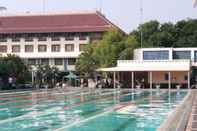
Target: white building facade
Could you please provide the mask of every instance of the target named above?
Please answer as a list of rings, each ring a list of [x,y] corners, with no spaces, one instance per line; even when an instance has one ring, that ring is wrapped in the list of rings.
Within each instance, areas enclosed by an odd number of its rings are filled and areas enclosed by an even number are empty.
[[[0,56],[5,56],[8,54],[12,54],[16,55],[20,57],[29,65],[34,67],[37,65],[47,65],[54,66],[58,67],[61,71],[75,71],[75,64],[76,60],[79,56],[87,44],[94,43],[94,41],[100,40],[105,32],[112,28],[119,28],[114,25],[108,20],[99,12],[79,12],[77,13],[54,14],[44,15],[15,16],[4,16],[0,17]]]
[[[137,84],[143,83],[143,87],[144,86],[152,88],[156,87],[158,85],[168,86],[169,88],[174,87],[178,87],[191,88],[191,85],[195,85],[197,81],[197,72],[196,74],[197,66],[197,48],[141,48],[139,49],[135,49],[134,52],[134,60],[118,60],[117,62],[117,66],[115,67],[99,69],[98,71],[111,72],[115,73],[114,74],[114,80],[123,81],[123,82],[127,81],[127,85],[130,85],[127,87],[130,87],[135,88]]]

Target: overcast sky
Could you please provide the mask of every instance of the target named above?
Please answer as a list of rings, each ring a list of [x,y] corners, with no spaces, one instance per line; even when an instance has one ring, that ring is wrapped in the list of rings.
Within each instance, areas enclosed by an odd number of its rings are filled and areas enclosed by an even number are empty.
[[[107,18],[127,32],[130,32],[138,26],[140,22],[140,0],[101,0],[87,0],[46,0],[46,12],[54,12],[75,11],[81,11],[88,10],[90,11],[98,9],[102,6],[102,11]],[[144,22],[151,20],[157,20],[161,22],[175,22],[179,20],[190,18],[197,18],[197,8],[193,8],[194,0],[143,0],[144,16]],[[43,0],[0,0],[0,6],[5,6],[8,10],[5,12],[1,12],[1,14],[9,14],[22,13],[27,12],[38,13],[43,11]]]

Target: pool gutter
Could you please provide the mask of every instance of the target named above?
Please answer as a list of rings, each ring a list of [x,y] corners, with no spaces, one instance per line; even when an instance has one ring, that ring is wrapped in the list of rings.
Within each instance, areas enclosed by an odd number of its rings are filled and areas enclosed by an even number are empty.
[[[176,108],[175,110],[170,113],[167,117],[167,118],[157,130],[158,131],[185,131],[189,117],[190,111],[191,113],[191,107],[193,102],[194,96],[194,92],[193,94],[192,90],[189,90],[188,94],[186,96],[182,101]]]

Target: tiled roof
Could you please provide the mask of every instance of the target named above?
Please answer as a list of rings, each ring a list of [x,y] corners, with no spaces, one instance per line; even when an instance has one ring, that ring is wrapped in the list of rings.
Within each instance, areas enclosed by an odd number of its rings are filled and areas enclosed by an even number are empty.
[[[93,12],[91,13],[79,13],[61,14],[41,15],[18,16],[4,16],[0,17],[0,34],[25,33],[39,33],[60,32],[102,32],[106,31],[111,27],[115,26],[100,13],[98,12]]]

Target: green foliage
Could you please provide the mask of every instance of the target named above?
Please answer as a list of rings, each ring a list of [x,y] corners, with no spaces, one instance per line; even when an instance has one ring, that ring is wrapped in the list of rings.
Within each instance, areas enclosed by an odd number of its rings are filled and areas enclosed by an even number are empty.
[[[92,54],[93,54],[94,49],[92,45],[88,45],[88,47],[87,45],[83,53],[81,54],[79,59],[77,60],[76,65],[76,69],[80,74],[85,76],[92,75],[92,72],[94,72],[94,69],[97,68],[97,62],[95,58],[94,58]]]
[[[132,31],[128,36],[122,33],[117,30],[111,30],[104,35],[102,40],[95,43],[91,43],[81,55],[76,64],[76,68],[79,73],[88,76],[92,76],[95,70],[95,69],[115,66],[117,60],[125,60],[129,59],[129,60],[133,58],[133,49],[140,47],[141,39],[141,30],[143,38],[143,43],[142,47],[197,47],[197,20],[188,19],[188,20],[179,21],[175,24],[171,23],[165,23],[161,24],[157,21],[151,21],[143,24],[139,26],[137,30]]]
[[[104,35],[102,40],[95,43],[89,44],[89,45],[86,49],[80,56],[76,64],[76,68],[79,73],[86,76],[93,76],[95,69],[99,68],[103,68],[107,67],[116,66],[117,59],[132,59],[133,49],[139,46],[139,45],[135,37],[131,36],[127,36],[121,32],[120,32],[117,30],[111,30]]]
[[[170,23],[166,23],[160,24],[159,22],[155,21],[151,21],[139,26],[138,28],[139,29],[132,32],[131,31],[131,35],[134,35],[137,39],[138,42],[141,42],[141,30],[143,33],[143,47],[196,47],[197,45],[197,20],[187,19],[189,20],[184,20],[180,21],[175,24]]]
[[[19,83],[21,84],[26,82],[27,81],[28,81],[30,74],[27,67],[23,62],[18,56],[11,55],[7,55],[7,57],[1,57],[0,60],[0,77],[2,80],[5,86],[8,82],[8,78],[11,77],[15,78],[16,80],[16,84]]]
[[[57,77],[58,79],[59,72],[58,68],[54,67],[50,67],[49,65],[38,65],[36,73],[36,84],[38,84],[40,88],[42,85],[46,85],[50,88],[54,87],[56,82],[57,82]]]

